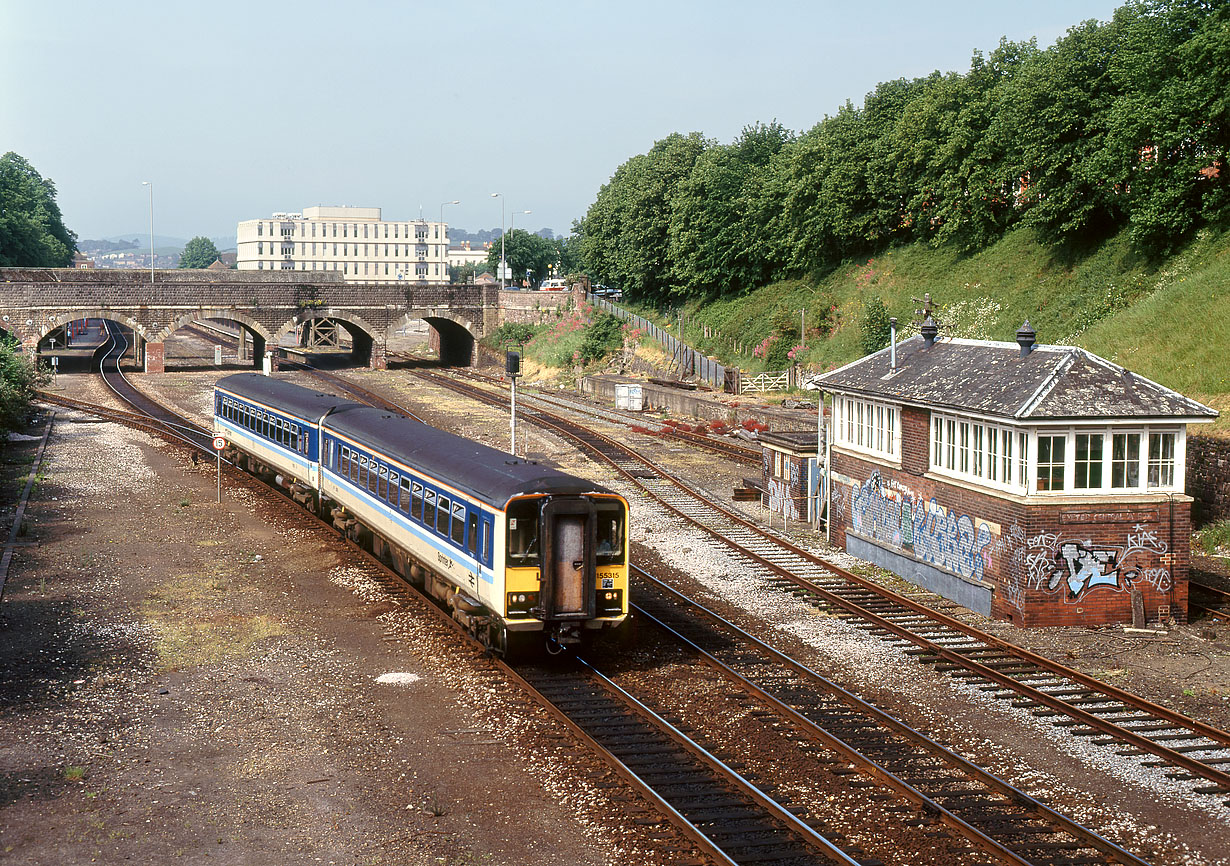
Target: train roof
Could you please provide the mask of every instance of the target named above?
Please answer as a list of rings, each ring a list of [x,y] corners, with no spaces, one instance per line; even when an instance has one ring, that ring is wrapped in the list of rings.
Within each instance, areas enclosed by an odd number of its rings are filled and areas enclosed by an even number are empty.
[[[216,387],[315,422],[327,414],[344,409],[361,408],[361,404],[341,397],[311,390],[295,384],[258,373],[253,372],[230,375],[217,381]]]
[[[525,494],[579,494],[612,492],[597,484],[540,464],[518,458],[502,451],[406,417],[375,409],[362,408],[326,418],[324,428],[342,435],[423,472],[427,476],[444,481],[493,506],[504,508],[513,496]]]

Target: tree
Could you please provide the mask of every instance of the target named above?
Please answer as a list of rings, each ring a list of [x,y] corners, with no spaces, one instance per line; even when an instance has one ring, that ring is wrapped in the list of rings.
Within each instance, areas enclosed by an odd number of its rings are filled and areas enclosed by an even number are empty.
[[[220,254],[211,240],[202,236],[198,236],[191,239],[185,246],[181,255],[178,267],[182,269],[201,269],[209,266],[219,259]]]
[[[556,242],[520,229],[514,229],[504,236],[503,252],[510,274],[510,281],[514,284],[519,284],[529,271],[531,281],[541,281],[549,274],[551,267],[559,265],[559,252]],[[501,256],[501,246],[498,240],[492,245],[488,258],[488,264],[497,274]]]
[[[76,235],[64,226],[61,213],[55,200],[56,190],[51,180],[42,178],[26,159],[10,151],[0,159],[0,267],[70,267],[77,248]]]

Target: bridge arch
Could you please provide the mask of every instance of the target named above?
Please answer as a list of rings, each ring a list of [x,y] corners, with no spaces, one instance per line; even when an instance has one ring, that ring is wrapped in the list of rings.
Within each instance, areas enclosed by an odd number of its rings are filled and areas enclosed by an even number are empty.
[[[414,321],[425,321],[433,331],[428,343],[438,352],[441,364],[449,366],[469,366],[475,362],[477,341],[481,330],[470,320],[454,313],[437,310],[411,309],[391,326],[391,331],[403,328]]]

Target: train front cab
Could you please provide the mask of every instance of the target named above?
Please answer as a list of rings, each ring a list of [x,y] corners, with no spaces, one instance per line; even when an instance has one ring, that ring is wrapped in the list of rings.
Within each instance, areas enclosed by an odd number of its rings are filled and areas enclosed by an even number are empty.
[[[548,647],[557,649],[578,644],[586,630],[615,628],[626,619],[628,575],[627,503],[617,495],[587,496],[536,496],[513,499],[507,506],[505,532],[506,554],[506,622],[509,632],[544,631]]]

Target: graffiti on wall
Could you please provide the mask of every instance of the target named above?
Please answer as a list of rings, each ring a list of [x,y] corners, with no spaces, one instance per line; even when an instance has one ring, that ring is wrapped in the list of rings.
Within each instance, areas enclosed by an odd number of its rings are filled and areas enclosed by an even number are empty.
[[[1120,593],[1145,585],[1162,593],[1173,587],[1172,575],[1166,566],[1169,556],[1168,545],[1147,524],[1137,523],[1124,537],[1122,544],[1096,543],[1090,540],[1064,537],[1056,533],[1043,533],[1029,538],[1016,524],[996,543],[993,555],[1003,555],[1007,564],[1001,587],[1007,602],[1018,610],[1023,610],[1026,592],[1032,589],[1060,595],[1065,603],[1078,603],[1093,589],[1103,586]]]
[[[895,479],[885,479],[877,472],[865,481],[850,484],[847,496],[834,496],[835,518],[845,523],[847,509],[850,531],[926,563],[966,577],[981,580],[1000,563],[994,574],[997,590],[1009,605],[1023,612],[1027,593],[1032,590],[1057,595],[1064,603],[1077,604],[1091,591],[1103,587],[1120,593],[1147,586],[1162,593],[1173,587],[1168,546],[1148,524],[1136,522],[1120,541],[1105,543],[1048,531],[1029,537],[1017,523],[1001,533],[998,526],[945,507],[934,497],[925,501]]]
[[[981,579],[991,563],[991,551],[994,535],[988,524],[946,508],[934,498],[925,501],[897,482],[884,480],[877,471],[864,483],[852,487],[849,494],[852,531],[933,565],[969,578]]]

